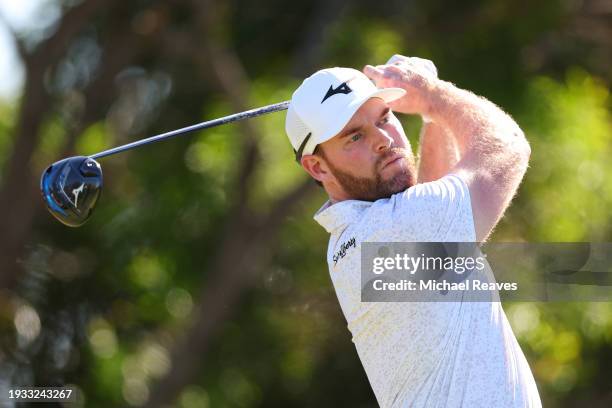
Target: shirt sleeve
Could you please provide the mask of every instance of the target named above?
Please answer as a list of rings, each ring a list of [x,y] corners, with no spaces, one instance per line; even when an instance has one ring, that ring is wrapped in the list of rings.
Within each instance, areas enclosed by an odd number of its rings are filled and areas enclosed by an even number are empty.
[[[368,241],[389,242],[475,242],[476,237],[469,190],[465,182],[457,175],[451,174],[432,182],[418,184],[400,193],[395,194],[391,198],[377,201],[370,209],[369,213],[364,222],[371,225],[365,228],[370,231]]]

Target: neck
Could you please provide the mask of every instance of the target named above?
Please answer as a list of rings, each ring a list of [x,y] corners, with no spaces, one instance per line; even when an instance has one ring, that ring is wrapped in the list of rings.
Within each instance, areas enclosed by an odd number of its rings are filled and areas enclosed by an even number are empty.
[[[329,199],[329,201],[333,204],[335,204],[339,202],[351,199],[352,198],[345,196],[347,195],[342,193],[338,194],[337,192],[335,193],[331,191],[327,191]]]

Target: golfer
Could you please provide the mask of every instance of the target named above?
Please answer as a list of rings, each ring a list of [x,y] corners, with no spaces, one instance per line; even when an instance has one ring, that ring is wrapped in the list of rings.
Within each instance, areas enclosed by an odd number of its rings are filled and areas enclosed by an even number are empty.
[[[438,78],[433,64],[428,60],[395,56],[387,65],[365,66],[363,73],[349,68],[322,69],[306,79],[294,93],[286,117],[286,130],[300,164],[325,190],[330,199],[313,217],[331,234],[327,257],[331,279],[359,356],[378,402],[381,407],[536,407],[541,405],[533,375],[499,302],[361,302],[360,247],[363,242],[481,242],[486,240],[510,203],[528,166],[530,147],[522,131],[512,119],[493,103]],[[424,119],[418,165],[396,113],[418,114]]]

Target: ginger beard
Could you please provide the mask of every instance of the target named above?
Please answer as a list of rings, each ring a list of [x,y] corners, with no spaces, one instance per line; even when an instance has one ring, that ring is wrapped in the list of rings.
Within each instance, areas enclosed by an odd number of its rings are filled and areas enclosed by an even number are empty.
[[[377,160],[372,171],[372,177],[359,177],[338,168],[326,157],[322,148],[320,151],[320,155],[327,163],[332,173],[346,193],[353,199],[365,201],[375,201],[382,198],[388,198],[392,195],[405,190],[415,184],[416,178],[416,170],[414,158],[412,154],[408,149],[402,148],[391,148],[386,153],[381,155]],[[392,174],[383,178],[382,167],[385,162],[393,156],[398,154],[403,157],[398,162],[390,164],[393,168],[384,170]]]

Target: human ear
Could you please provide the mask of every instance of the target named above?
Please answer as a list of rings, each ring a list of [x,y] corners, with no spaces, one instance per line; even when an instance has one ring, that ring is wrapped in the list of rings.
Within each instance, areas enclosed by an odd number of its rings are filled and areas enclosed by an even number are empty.
[[[322,157],[314,154],[309,155],[304,155],[300,160],[302,167],[316,180],[322,183],[330,180],[332,176],[327,165]]]

